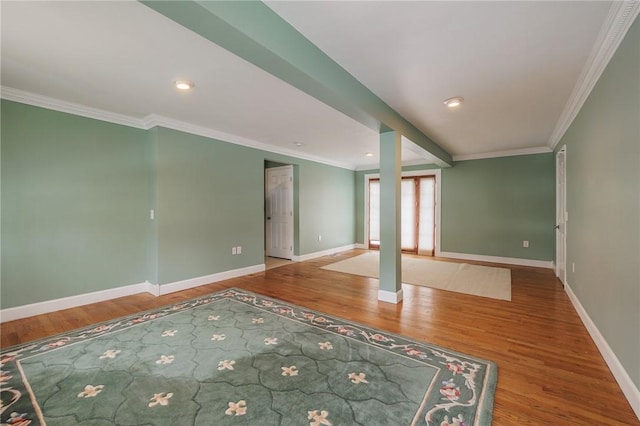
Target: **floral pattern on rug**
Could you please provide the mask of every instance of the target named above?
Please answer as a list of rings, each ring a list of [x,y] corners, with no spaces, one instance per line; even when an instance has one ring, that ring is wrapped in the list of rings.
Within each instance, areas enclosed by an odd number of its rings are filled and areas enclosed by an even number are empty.
[[[396,424],[477,426],[490,424],[497,369],[493,363],[395,335],[245,291],[230,289],[203,297],[7,349],[0,354],[0,420],[2,424],[35,425],[43,423],[40,413],[53,424],[72,424],[94,418],[111,418],[115,423],[121,415],[142,416],[147,424],[204,424],[201,419],[219,418],[221,425],[238,416],[262,424],[279,424],[283,409],[272,411],[271,406],[297,410],[291,414],[298,424],[325,425],[352,423],[370,424],[386,416]],[[59,376],[58,389],[39,390],[37,379],[44,374]],[[65,402],[84,414],[71,416],[52,407]],[[105,401],[117,403],[120,411],[111,413]],[[181,419],[181,409],[194,414]],[[36,408],[31,401],[46,401]]]

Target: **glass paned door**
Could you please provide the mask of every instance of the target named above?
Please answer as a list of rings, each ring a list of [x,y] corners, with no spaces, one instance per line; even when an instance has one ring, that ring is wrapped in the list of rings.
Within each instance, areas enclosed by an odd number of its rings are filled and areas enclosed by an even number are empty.
[[[433,255],[435,247],[435,176],[422,176],[420,177],[404,177],[401,181],[401,247],[403,251],[425,255]],[[368,247],[372,249],[378,249],[380,245],[380,179],[370,179],[369,184],[369,224]]]
[[[417,205],[416,192],[416,184],[414,179],[405,179],[403,178],[401,182],[401,247],[403,251],[415,252],[417,242],[416,229],[418,224],[416,219],[416,209]]]
[[[417,250],[418,254],[428,255],[433,256],[435,247],[435,177],[430,176],[419,178],[420,197],[419,200],[419,214],[418,245]]]
[[[380,244],[380,180],[369,180],[369,225],[368,246],[372,249],[378,249]]]

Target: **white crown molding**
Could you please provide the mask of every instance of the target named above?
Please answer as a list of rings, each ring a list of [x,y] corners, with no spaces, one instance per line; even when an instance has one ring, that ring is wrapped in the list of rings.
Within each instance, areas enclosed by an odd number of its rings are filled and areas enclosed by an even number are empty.
[[[209,128],[154,114],[149,115],[143,118],[138,118],[90,107],[80,104],[65,101],[5,86],[0,86],[0,97],[4,99],[30,105],[102,121],[147,130],[157,126],[163,127],[218,140],[291,157],[355,171],[355,165],[331,160],[325,158],[303,153],[288,149],[266,144],[261,142]]]
[[[422,159],[418,159],[406,161],[403,161],[402,164],[403,167],[407,166],[426,165],[434,165],[438,168],[444,168],[431,161],[431,163],[428,159],[424,158]]]
[[[548,145],[551,149],[555,148],[577,115],[617,49],[629,29],[640,12],[640,0],[630,0],[625,1],[613,1],[607,17],[598,37],[565,107],[550,137]]]
[[[306,160],[351,170],[356,168],[351,164],[338,162],[288,149],[267,144],[251,139],[219,131],[209,128],[154,114],[152,114],[142,119],[146,129],[149,129],[158,126],[180,131],[243,146]]]
[[[426,159],[417,159],[415,160],[405,161],[401,163],[402,167],[412,166],[425,165],[435,165],[437,169],[443,168]],[[353,170],[358,171],[380,170],[379,164],[373,165],[364,165],[358,166]]]
[[[75,103],[69,102],[5,86],[0,86],[0,97],[4,99],[30,105],[89,118],[127,126],[142,129],[147,129],[144,125],[143,121],[137,118],[121,114],[111,112]]]
[[[472,160],[493,158],[515,156],[536,154],[545,153],[549,153],[553,150],[546,146],[518,149],[506,150],[483,153],[476,154],[458,155],[454,155],[453,158],[454,162],[457,161],[463,161]]]

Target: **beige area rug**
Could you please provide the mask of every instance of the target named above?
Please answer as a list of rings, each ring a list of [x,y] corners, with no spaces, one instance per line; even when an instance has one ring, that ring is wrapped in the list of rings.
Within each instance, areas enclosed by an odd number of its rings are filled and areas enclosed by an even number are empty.
[[[511,269],[440,261],[403,255],[402,260],[402,282],[404,283],[492,298],[511,301]],[[370,277],[379,278],[379,252],[373,251],[322,267],[322,269]]]

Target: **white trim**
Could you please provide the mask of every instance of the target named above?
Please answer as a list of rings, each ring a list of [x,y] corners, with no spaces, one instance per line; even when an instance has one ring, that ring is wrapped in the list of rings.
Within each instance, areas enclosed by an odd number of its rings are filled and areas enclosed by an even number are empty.
[[[640,0],[616,1],[612,2],[608,15],[582,71],[549,139],[548,147],[555,148],[581,109],[629,29],[640,12]]]
[[[436,192],[435,225],[436,229],[435,238],[435,248],[436,256],[439,249],[441,240],[441,190],[442,186],[441,169],[423,169],[425,170],[403,171],[401,175],[403,177],[428,176],[435,176],[436,184]],[[379,173],[364,174],[364,177],[364,232],[363,234],[364,242],[359,244],[361,248],[368,249],[368,243],[367,245],[369,231],[368,227],[369,221],[369,212],[368,208],[369,202],[369,180],[381,177]]]
[[[143,118],[138,118],[61,100],[5,86],[0,86],[0,97],[12,101],[98,120],[146,130],[159,126],[196,135],[218,140],[225,142],[270,152],[350,170],[355,170],[355,165],[336,161],[264,143],[258,141],[200,126],[155,114],[151,114]]]
[[[0,310],[0,323],[6,322],[75,307],[104,301],[136,294],[149,291],[152,285],[147,282],[88,293],[56,299],[25,305]]]
[[[504,257],[470,254],[462,253],[448,252],[436,251],[436,256],[457,259],[488,262],[514,265],[536,267],[552,269],[554,268],[554,262],[552,261],[535,260],[505,257]]]
[[[260,150],[315,162],[351,170],[355,169],[354,165],[336,161],[296,151],[267,144],[251,139],[219,131],[206,127],[196,125],[163,116],[153,114],[146,117],[143,121],[147,129],[158,126],[205,137],[217,140]]]
[[[306,261],[309,260],[338,253],[344,251],[350,250],[356,248],[356,244],[351,244],[343,246],[329,249],[321,251],[298,256],[294,255],[292,260],[296,262]]]
[[[400,162],[402,167],[417,166],[428,166],[428,165],[437,167],[441,167],[434,161],[430,161],[427,159],[423,158],[419,159],[404,161]],[[355,171],[362,171],[379,170],[379,164],[375,165],[362,165],[355,168]]]
[[[355,246],[356,249],[368,249],[368,247],[364,244],[360,243],[356,243]]]
[[[540,147],[535,147],[519,149],[515,149],[496,151],[476,154],[456,155],[452,157],[454,161],[463,161],[472,160],[493,158],[515,156],[536,154],[545,153],[549,153],[553,150],[546,146],[538,146]]]
[[[568,284],[565,285],[565,290],[578,314],[590,335],[619,385],[623,393],[629,402],[637,417],[640,419],[640,392],[623,366],[584,308]]]
[[[298,213],[295,208],[294,204],[294,188],[296,183],[295,179],[294,166],[290,164],[282,166],[267,168],[264,169],[264,198],[265,214],[263,220],[265,239],[265,256],[272,257],[283,258],[289,260],[293,260],[294,236],[294,223],[298,217]],[[273,215],[271,209],[273,205],[280,205],[281,199],[278,202],[278,197],[282,197],[283,193],[289,210],[288,214],[278,214],[279,218],[277,227],[280,240],[275,242],[275,248],[272,239],[272,218],[266,215]],[[272,187],[272,174],[275,174],[278,182],[280,182],[284,174],[286,185],[279,183]],[[276,199],[275,203],[271,201],[272,194],[271,189],[275,189]]]
[[[70,102],[68,102],[37,94],[5,86],[0,86],[0,97],[4,99],[30,105],[84,117],[132,127],[142,129],[148,129],[139,118],[129,116]]]
[[[495,151],[481,153],[471,154],[453,155],[451,159],[455,162],[481,159],[496,158],[514,156],[548,153],[553,152],[553,150],[547,146],[537,146],[535,147],[523,148]],[[433,162],[429,163],[426,159],[418,159],[416,160],[402,162],[402,167],[424,165],[434,165],[439,166]],[[376,167],[368,165],[364,166],[359,166],[354,169],[357,171],[361,171],[378,170],[380,166]]]
[[[567,269],[567,228],[566,224],[568,219],[566,194],[567,192],[567,186],[566,163],[567,159],[566,154],[566,145],[563,145],[561,149],[556,153],[555,159],[556,173],[555,179],[556,191],[556,226],[560,226],[561,228],[556,228],[555,232],[556,245],[555,274],[563,284],[566,284]],[[563,157],[562,164],[562,174],[563,182],[560,181],[560,175],[559,160],[561,153]],[[560,261],[562,261],[562,274],[560,274]],[[560,195],[560,188],[562,182],[562,199]],[[562,238],[560,238],[560,229],[562,230]],[[562,250],[558,249],[562,246]]]
[[[251,266],[222,272],[204,276],[188,279],[166,284],[158,285],[159,284],[151,285],[155,288],[152,294],[163,295],[192,288],[225,280],[256,273],[264,272],[267,269],[265,263]]]
[[[393,292],[379,289],[378,294],[378,300],[384,302],[390,303],[397,304],[403,300],[403,290],[401,289],[396,292]]]
[[[223,272],[162,285],[154,284],[147,282],[125,286],[41,302],[0,310],[0,323],[71,308],[146,292],[158,296],[224,280],[255,273],[264,272],[266,268],[265,264],[251,266]]]

